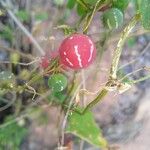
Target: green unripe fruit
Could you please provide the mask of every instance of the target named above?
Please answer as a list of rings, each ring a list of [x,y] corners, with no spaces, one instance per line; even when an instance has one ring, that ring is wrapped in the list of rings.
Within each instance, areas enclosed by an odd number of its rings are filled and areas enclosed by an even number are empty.
[[[103,17],[103,19],[104,25],[110,29],[116,29],[123,24],[123,16],[124,18],[123,14],[119,9],[115,8],[112,8],[104,12]]]
[[[59,73],[57,74],[51,75],[48,80],[48,85],[53,91],[58,92],[63,91],[67,86],[67,79],[63,74]]]
[[[62,103],[63,103],[66,98],[66,95],[61,92],[55,92],[57,93],[53,93],[53,95],[57,100],[57,102]]]
[[[112,5],[112,6],[120,9],[121,10],[125,10],[126,9],[128,5],[130,0],[113,0]]]

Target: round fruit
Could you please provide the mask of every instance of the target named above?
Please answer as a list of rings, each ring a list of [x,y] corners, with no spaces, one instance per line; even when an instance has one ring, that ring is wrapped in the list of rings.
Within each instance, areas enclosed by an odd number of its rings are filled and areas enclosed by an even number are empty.
[[[63,74],[59,73],[57,74],[51,75],[48,80],[48,85],[53,91],[58,92],[63,91],[67,86],[67,79]]]
[[[79,69],[84,68],[88,66],[92,63],[96,56],[96,49],[94,44],[91,39],[87,36],[82,34],[73,34],[73,35],[63,40],[59,49],[60,56],[60,60],[64,65],[69,67],[73,69]]]
[[[123,14],[119,9],[115,8],[112,8],[108,10],[105,12],[104,11],[103,18],[104,25],[110,29],[114,29],[117,28],[123,24]]]

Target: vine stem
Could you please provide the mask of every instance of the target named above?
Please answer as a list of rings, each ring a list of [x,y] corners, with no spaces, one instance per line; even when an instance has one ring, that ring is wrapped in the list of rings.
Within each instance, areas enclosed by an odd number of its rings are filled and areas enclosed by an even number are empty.
[[[89,19],[87,16],[88,21],[87,21],[83,30],[83,33],[86,33],[90,25],[95,13],[96,13],[97,10],[99,5],[101,4],[99,3],[103,0],[98,0],[95,5],[93,10],[92,13],[91,12]]]
[[[94,106],[99,102],[102,100],[103,100],[103,98],[107,95],[108,91],[109,90],[107,90],[104,88],[103,88],[95,99],[87,105],[85,109],[80,113],[83,114]]]
[[[122,52],[122,48],[129,34],[140,18],[140,15],[138,14],[136,14],[131,20],[127,26],[125,28],[122,33],[119,41],[113,55],[113,58],[110,70],[110,79],[109,77],[108,82],[110,82],[113,80],[111,79],[115,79],[117,78],[117,74],[118,66],[120,58]],[[102,89],[94,100],[88,104],[84,110],[80,112],[79,110],[80,115],[81,114],[84,114],[86,111],[90,109],[94,106],[99,102],[103,100],[103,99],[107,94],[109,92],[105,87],[103,88]],[[145,79],[144,77],[143,81]]]
[[[125,28],[122,33],[119,41],[117,45],[117,47],[114,52],[113,56],[112,63],[110,70],[110,77],[111,79],[115,79],[117,78],[117,74],[118,66],[120,58],[122,51],[123,46],[129,34],[139,20],[140,19],[140,15],[138,14],[136,14]]]
[[[66,113],[62,123],[62,125],[61,129],[62,127],[61,132],[61,136],[60,147],[63,147],[64,143],[64,137],[66,125],[69,114],[73,103],[74,99],[76,96],[76,95],[81,87],[83,83],[83,80],[78,86],[75,91],[71,99],[70,100],[69,105],[68,105]]]

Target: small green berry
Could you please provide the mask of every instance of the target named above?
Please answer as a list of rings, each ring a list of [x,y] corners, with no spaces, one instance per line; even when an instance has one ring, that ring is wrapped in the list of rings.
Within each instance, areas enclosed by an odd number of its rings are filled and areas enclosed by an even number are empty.
[[[103,18],[104,25],[110,29],[116,29],[123,24],[123,15],[122,11],[118,10],[120,9],[114,8],[112,8],[110,9],[105,12],[104,11]]]
[[[51,75],[48,80],[48,84],[49,88],[50,88],[55,92],[59,92],[64,90],[67,86],[67,79],[63,74],[59,73],[57,74]]]

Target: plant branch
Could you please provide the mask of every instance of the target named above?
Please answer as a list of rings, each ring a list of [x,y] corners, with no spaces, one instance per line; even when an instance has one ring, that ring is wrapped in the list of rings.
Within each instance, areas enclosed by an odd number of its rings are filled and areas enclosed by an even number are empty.
[[[118,66],[120,58],[122,51],[123,46],[129,34],[136,24],[140,18],[140,15],[138,14],[136,14],[125,28],[122,33],[119,41],[117,45],[117,47],[114,52],[113,57],[112,63],[110,71],[110,78],[112,79],[116,79],[117,75],[115,74],[117,74]]]
[[[92,13],[88,14],[91,15],[87,17],[87,21],[83,30],[83,33],[86,33],[89,27],[94,16],[94,15],[98,9],[100,7],[98,7],[100,4],[101,0],[98,0],[95,5],[93,10]]]

